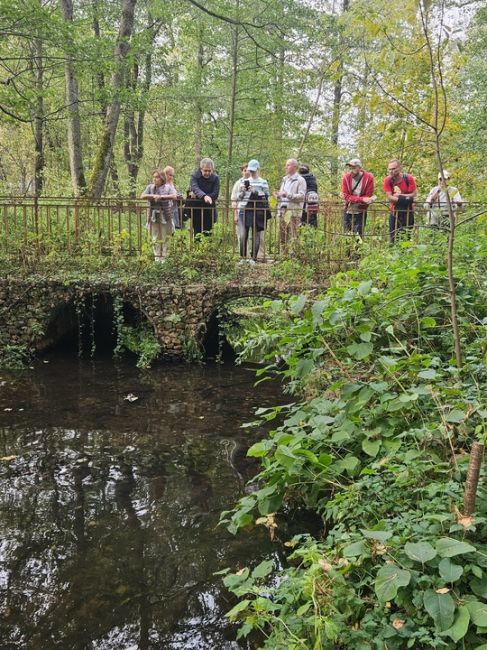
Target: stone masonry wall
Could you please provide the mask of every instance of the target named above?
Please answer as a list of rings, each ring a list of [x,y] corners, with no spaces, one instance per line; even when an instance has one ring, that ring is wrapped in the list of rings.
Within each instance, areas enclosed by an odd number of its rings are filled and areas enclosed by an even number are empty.
[[[0,344],[25,345],[32,351],[40,351],[57,341],[46,339],[46,332],[61,307],[94,295],[110,294],[114,296],[118,295],[136,310],[142,312],[152,326],[163,350],[163,357],[167,359],[183,359],[189,343],[200,347],[203,340],[210,317],[218,306],[236,298],[258,296],[277,297],[282,289],[278,290],[275,286],[253,284],[242,286],[235,284],[208,286],[197,285],[179,286],[161,286],[130,284],[121,284],[93,281],[64,282],[34,277],[30,278],[0,278]]]

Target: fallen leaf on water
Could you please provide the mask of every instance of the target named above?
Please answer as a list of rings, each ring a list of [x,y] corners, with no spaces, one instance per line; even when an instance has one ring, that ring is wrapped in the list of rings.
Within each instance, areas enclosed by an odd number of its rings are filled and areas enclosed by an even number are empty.
[[[131,393],[130,393],[123,399],[130,402],[133,402],[139,399],[139,397]]]
[[[17,458],[17,456],[15,455],[11,455],[9,456],[5,456],[0,458],[0,461],[7,462],[9,462]]]
[[[269,530],[270,540],[274,542],[275,536],[276,538],[275,530],[278,526],[275,519],[275,513],[270,513],[268,516],[261,517],[256,520],[256,524],[260,525],[264,525]]]

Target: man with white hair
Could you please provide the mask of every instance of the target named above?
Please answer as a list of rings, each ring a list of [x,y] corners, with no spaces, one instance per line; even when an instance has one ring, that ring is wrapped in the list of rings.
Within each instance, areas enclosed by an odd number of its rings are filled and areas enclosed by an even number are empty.
[[[203,158],[200,163],[199,169],[194,172],[191,177],[190,186],[191,191],[194,195],[198,206],[192,209],[192,226],[194,234],[208,234],[212,229],[213,225],[217,220],[217,213],[215,205],[219,195],[220,185],[220,180],[218,175],[214,170],[214,164],[212,159],[208,158]]]
[[[462,206],[463,200],[457,188],[449,184],[450,174],[447,170],[443,170],[443,176],[440,172],[438,175],[438,185],[432,188],[425,201],[424,208],[429,210],[429,225],[436,227],[445,226],[449,227],[449,220],[448,197],[453,211],[455,211]]]
[[[291,239],[297,237],[301,218],[302,211],[305,200],[307,188],[305,179],[298,172],[298,163],[296,159],[291,158],[286,161],[286,175],[283,177],[279,191],[275,192],[274,195],[278,200],[278,207],[280,234],[280,240],[281,244],[285,244]]]

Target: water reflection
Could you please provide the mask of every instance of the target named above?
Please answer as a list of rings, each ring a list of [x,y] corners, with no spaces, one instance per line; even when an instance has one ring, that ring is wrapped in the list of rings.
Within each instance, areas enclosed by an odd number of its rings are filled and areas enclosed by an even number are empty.
[[[113,366],[112,362],[83,363],[52,358],[31,372],[2,374],[0,400],[0,457],[12,459],[0,461],[0,631],[3,649],[45,650],[49,648],[115,650],[142,649],[230,649],[248,646],[236,644],[234,631],[221,615],[233,605],[214,572],[225,566],[253,564],[272,551],[265,537],[239,535],[235,539],[216,525],[220,511],[230,507],[254,469],[245,458],[250,430],[238,428],[259,407],[279,400],[278,387],[265,383],[252,391],[253,374],[245,369],[228,367],[163,366],[143,375],[128,365]],[[131,403],[124,398],[130,393],[139,398]]]

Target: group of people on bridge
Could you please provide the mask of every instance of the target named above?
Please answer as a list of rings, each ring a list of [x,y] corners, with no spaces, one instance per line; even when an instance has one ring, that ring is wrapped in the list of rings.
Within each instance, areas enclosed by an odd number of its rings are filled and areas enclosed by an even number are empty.
[[[210,234],[217,217],[216,205],[220,190],[220,180],[211,158],[202,158],[198,169],[192,173],[186,197],[179,193],[174,184],[174,168],[170,166],[153,172],[152,183],[146,187],[140,198],[148,200],[147,226],[152,241],[155,260],[160,262],[166,260],[170,237],[176,229],[183,227],[186,220],[190,220],[193,234],[197,236]],[[238,235],[240,260],[254,265],[258,259],[267,222],[272,216],[269,201],[271,195],[268,182],[260,175],[260,163],[256,158],[241,166],[241,177],[234,184],[231,194],[232,209]],[[272,193],[277,203],[280,244],[284,245],[297,236],[300,227],[304,225],[316,228],[320,203],[317,181],[307,165],[301,164],[294,158],[286,160],[285,171],[279,189]],[[343,222],[345,231],[361,239],[364,235],[368,209],[376,199],[374,175],[364,169],[358,157],[347,162],[348,171],[343,175],[340,195],[344,202]],[[388,162],[387,176],[383,180],[383,190],[389,206],[389,239],[393,244],[400,233],[414,227],[417,190],[415,177],[403,171],[401,161],[393,159]],[[429,211],[429,225],[440,228],[449,217],[450,209],[456,210],[462,206],[462,199],[457,188],[449,184],[450,174],[445,170],[438,174],[438,183],[430,190],[423,207]],[[251,254],[248,259],[248,239],[252,230]]]

